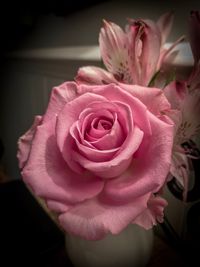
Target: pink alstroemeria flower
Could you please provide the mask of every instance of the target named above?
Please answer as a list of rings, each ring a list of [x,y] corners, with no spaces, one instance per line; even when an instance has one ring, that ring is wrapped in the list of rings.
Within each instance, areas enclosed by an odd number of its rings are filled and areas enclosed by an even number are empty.
[[[199,117],[200,111],[200,90],[189,91],[186,81],[178,82],[175,81],[169,84],[164,90],[165,95],[171,104],[173,108],[180,111],[180,113],[172,113],[172,115],[168,114],[172,119],[175,123],[175,134],[173,151],[172,158],[172,163],[170,171],[171,173],[179,182],[184,188],[184,198],[186,198],[186,194],[188,185],[189,173],[190,172],[189,167],[190,166],[189,161],[190,158],[198,158],[199,156],[198,150],[200,149],[199,134],[200,136],[200,121]],[[189,146],[191,148],[185,148]]]
[[[130,84],[137,84],[139,85],[148,86],[152,78],[161,67],[164,61],[177,43],[179,43],[184,38],[180,38],[167,49],[163,47],[172,27],[173,19],[173,13],[167,13],[162,15],[157,22],[150,20],[137,19],[137,20],[129,19],[129,23],[124,30],[116,24],[112,22],[104,21],[104,25],[100,32],[99,38],[100,50],[103,61],[109,73],[101,68],[85,67],[79,69],[76,79],[77,82],[95,84],[104,84],[110,82],[118,82]],[[99,74],[94,76],[94,73]]]
[[[199,47],[200,39],[200,13],[196,11],[192,11],[190,16],[189,25],[189,30],[190,44],[193,55],[194,61],[194,66],[189,77],[184,81],[175,81],[169,84],[164,90],[165,95],[171,104],[173,109],[180,111],[180,113],[171,113],[171,117],[175,124],[175,134],[173,151],[172,156],[172,163],[170,171],[171,173],[179,182],[184,188],[184,198],[186,198],[186,194],[189,181],[189,177],[191,170],[192,166],[191,162],[191,158],[195,159],[199,158],[200,154],[200,120],[199,116],[200,112],[200,51]],[[169,112],[167,116],[170,116]]]

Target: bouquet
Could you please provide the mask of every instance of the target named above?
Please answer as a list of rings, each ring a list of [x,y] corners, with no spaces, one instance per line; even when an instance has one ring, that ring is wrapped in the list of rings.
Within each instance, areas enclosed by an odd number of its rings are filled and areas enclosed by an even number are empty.
[[[173,23],[173,13],[167,13],[161,16],[157,22],[147,19],[129,19],[124,30],[112,22],[103,20],[103,26],[100,31],[99,44],[101,55],[105,68],[90,66],[84,66],[79,69],[73,81],[68,81],[53,88],[46,112],[41,116],[36,116],[33,124],[27,132],[19,138],[17,155],[23,180],[36,196],[44,200],[49,210],[55,212],[58,222],[65,231],[89,240],[96,240],[104,238],[108,233],[117,234],[130,224],[137,224],[146,229],[163,222],[165,209],[167,202],[163,195],[163,191],[168,182],[175,177],[183,189],[183,201],[187,198],[188,184],[191,170],[190,159],[199,157],[199,141],[198,136],[200,129],[199,113],[200,109],[200,50],[198,46],[200,41],[200,12],[194,11],[190,14],[189,31],[189,40],[194,59],[194,65],[190,74],[183,80],[176,79],[176,74],[166,67],[165,61],[172,62],[178,53],[178,44],[183,41],[185,37],[181,37],[167,48],[165,44]]]

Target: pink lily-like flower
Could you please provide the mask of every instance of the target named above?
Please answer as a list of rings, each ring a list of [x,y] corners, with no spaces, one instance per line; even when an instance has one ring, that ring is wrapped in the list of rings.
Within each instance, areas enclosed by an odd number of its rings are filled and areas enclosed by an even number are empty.
[[[186,200],[186,194],[188,186],[190,173],[193,167],[191,163],[191,159],[195,159],[200,158],[200,121],[199,117],[200,111],[200,51],[199,47],[200,39],[200,13],[196,11],[192,11],[189,22],[189,30],[190,44],[193,55],[194,61],[194,66],[189,77],[184,81],[178,82],[178,81],[170,83],[164,90],[165,95],[171,104],[174,109],[180,111],[179,118],[176,116],[171,116],[176,125],[174,142],[172,158],[172,163],[170,171],[172,175],[178,180],[180,184],[184,187],[183,196]]]
[[[200,128],[200,121],[199,117],[200,111],[200,90],[196,90],[191,92],[188,89],[187,82],[185,81],[180,82],[174,81],[167,86],[164,90],[165,95],[171,104],[173,109],[181,113],[176,113],[168,114],[174,122],[176,126],[172,158],[172,163],[171,167],[170,172],[178,181],[184,188],[184,198],[186,198],[186,191],[187,193],[189,175],[191,166],[190,161],[191,158],[199,158],[200,154],[199,155],[200,144],[199,140]]]
[[[101,29],[99,37],[100,50],[103,61],[108,71],[101,69],[103,68],[86,67],[80,68],[77,75],[76,80],[79,83],[88,83],[89,82],[99,84],[103,84],[108,81],[105,77],[109,77],[109,82],[118,82],[130,84],[136,84],[146,86],[148,86],[154,75],[158,72],[167,56],[168,56],[174,47],[178,43],[184,38],[180,37],[175,43],[171,45],[168,49],[164,48],[164,45],[172,27],[173,19],[173,13],[167,13],[162,15],[157,22],[151,20],[147,20],[140,19],[136,20],[130,19],[128,24],[125,29],[125,31],[115,23],[109,22],[104,20],[104,25]],[[94,72],[98,74],[95,79]]]

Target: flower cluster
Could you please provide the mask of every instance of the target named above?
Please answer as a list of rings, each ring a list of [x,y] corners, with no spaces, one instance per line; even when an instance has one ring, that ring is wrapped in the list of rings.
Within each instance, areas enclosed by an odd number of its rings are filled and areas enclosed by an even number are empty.
[[[189,76],[182,80],[169,79],[170,73],[165,67],[166,59],[173,60],[175,56],[173,48],[185,38],[180,38],[167,48],[165,44],[173,23],[173,13],[167,13],[161,16],[157,22],[146,19],[130,19],[124,30],[114,23],[105,21],[100,31],[99,42],[101,55],[106,69],[93,66],[87,66],[79,69],[74,81],[69,81],[53,88],[48,106],[43,116],[37,116],[31,128],[18,140],[18,157],[22,175],[24,181],[37,196],[45,200],[47,207],[56,213],[58,221],[65,231],[91,240],[102,239],[107,233],[118,234],[129,224],[137,224],[147,229],[163,221],[164,212],[167,202],[163,196],[163,189],[174,176],[183,187],[183,198],[186,199],[190,169],[190,158],[199,158],[199,145],[198,135],[200,131],[199,113],[200,109],[200,50],[198,46],[200,41],[200,13],[191,11],[189,27],[190,43],[194,59],[194,66]]]

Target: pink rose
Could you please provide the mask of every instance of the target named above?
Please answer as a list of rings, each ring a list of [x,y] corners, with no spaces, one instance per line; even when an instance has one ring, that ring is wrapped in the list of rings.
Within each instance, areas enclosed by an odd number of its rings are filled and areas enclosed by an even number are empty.
[[[19,151],[18,155],[24,182],[33,190],[35,194],[44,199],[49,209],[57,212],[59,221],[64,230],[87,239],[95,240],[102,238],[109,232],[117,234],[130,223],[137,223],[148,229],[157,221],[161,222],[166,201],[156,196],[165,183],[170,167],[173,138],[173,123],[166,116],[162,115],[164,111],[170,109],[170,105],[161,90],[154,88],[148,88],[135,85],[117,85],[113,84],[96,86],[78,85],[73,82],[67,82],[53,89],[47,110],[44,115],[32,129],[19,140]],[[26,146],[22,145],[27,135],[30,141]]]

